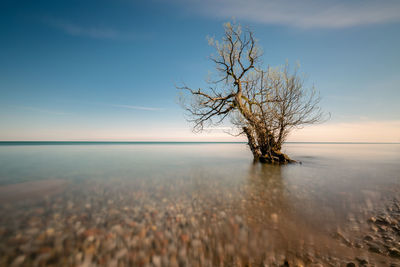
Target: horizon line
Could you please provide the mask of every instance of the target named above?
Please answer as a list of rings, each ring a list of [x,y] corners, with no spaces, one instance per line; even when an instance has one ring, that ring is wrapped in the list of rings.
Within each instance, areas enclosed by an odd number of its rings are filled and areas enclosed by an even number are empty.
[[[53,141],[47,140],[43,141],[35,140],[16,140],[12,141],[8,140],[0,140],[0,145],[11,144],[64,144],[124,144],[175,144],[173,143],[180,144],[214,144],[212,143],[219,144],[246,144],[246,141],[91,141],[79,140],[75,141],[69,140],[63,140]],[[283,144],[400,144],[400,142],[346,142],[348,141],[340,142],[332,141],[322,142],[298,141],[288,141]]]

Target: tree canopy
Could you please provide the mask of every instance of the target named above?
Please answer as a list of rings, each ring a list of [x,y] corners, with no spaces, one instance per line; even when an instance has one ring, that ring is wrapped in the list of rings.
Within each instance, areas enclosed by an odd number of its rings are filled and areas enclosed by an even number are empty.
[[[189,121],[193,122],[193,131],[201,131],[207,126],[217,125],[229,118],[239,133],[246,136],[255,160],[271,163],[283,163],[294,162],[288,156],[280,152],[283,143],[292,129],[319,122],[324,119],[324,114],[319,106],[320,98],[314,87],[305,87],[304,78],[298,72],[298,66],[291,72],[288,62],[284,66],[273,68],[268,66],[263,68],[261,59],[262,51],[259,47],[252,31],[237,24],[228,23],[224,23],[224,34],[221,41],[209,38],[209,44],[213,46],[216,52],[209,57],[214,62],[217,73],[217,78],[209,83],[209,88],[193,89],[185,85],[178,88],[187,93],[184,98],[183,105],[189,116]]]

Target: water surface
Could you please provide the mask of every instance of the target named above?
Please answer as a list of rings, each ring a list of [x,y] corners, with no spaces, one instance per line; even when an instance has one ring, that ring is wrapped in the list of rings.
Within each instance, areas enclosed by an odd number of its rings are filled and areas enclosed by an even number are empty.
[[[4,193],[0,201],[2,217],[0,223],[2,262],[8,264],[25,254],[24,262],[35,262],[43,247],[57,247],[55,243],[61,242],[59,249],[52,250],[49,257],[55,262],[68,257],[70,264],[89,262],[101,264],[101,260],[107,262],[120,252],[119,262],[135,264],[144,259],[153,264],[159,260],[170,265],[173,258],[191,265],[214,265],[217,260],[228,265],[240,261],[259,261],[300,260],[306,263],[308,254],[322,262],[333,260],[318,255],[333,253],[334,257],[348,260],[361,252],[377,261],[386,262],[385,253],[371,254],[362,240],[368,227],[367,219],[377,212],[383,211],[385,203],[398,195],[400,183],[400,144],[310,144],[294,143],[286,145],[284,151],[302,164],[279,166],[255,164],[245,143],[47,143],[1,143],[0,148],[0,192],[11,192],[12,197]],[[155,240],[159,231],[170,237],[164,249],[149,248],[137,240],[130,245],[128,241],[140,234],[139,227]],[[106,233],[115,231],[117,236],[130,236],[127,242],[117,243],[111,252],[102,247]],[[85,239],[93,235],[87,233],[88,229],[97,229],[95,240],[100,240],[91,253],[87,251],[94,243]],[[352,250],[344,249],[342,236],[350,241]],[[194,250],[193,240],[198,240],[203,251]],[[234,235],[235,227],[246,229],[245,238],[239,230]],[[132,251],[142,251],[144,255],[132,257]],[[182,241],[182,235],[188,235],[188,245]],[[65,251],[76,256],[72,261]],[[62,243],[71,239],[73,244]],[[44,239],[37,244],[33,240]],[[177,248],[170,251],[171,244]],[[179,254],[184,246],[185,251]]]

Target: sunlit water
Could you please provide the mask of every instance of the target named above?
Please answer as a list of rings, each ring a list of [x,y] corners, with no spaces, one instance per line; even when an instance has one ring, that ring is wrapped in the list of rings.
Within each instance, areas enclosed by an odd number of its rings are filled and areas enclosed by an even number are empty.
[[[1,261],[8,264],[22,253],[26,253],[32,262],[36,260],[37,252],[21,252],[18,241],[14,248],[9,245],[10,240],[19,234],[28,233],[25,241],[33,246],[30,239],[36,238],[50,229],[66,234],[94,228],[109,232],[116,225],[121,225],[126,232],[131,223],[158,225],[159,230],[166,227],[164,218],[172,216],[180,223],[182,216],[189,221],[188,236],[199,239],[193,231],[210,224],[220,225],[217,229],[210,230],[205,243],[223,239],[222,244],[233,244],[233,248],[226,246],[224,254],[243,252],[239,242],[248,242],[239,235],[231,238],[227,232],[233,221],[248,228],[248,237],[262,233],[266,235],[253,246],[260,247],[284,254],[295,247],[330,243],[329,238],[338,231],[355,238],[361,236],[367,219],[384,207],[380,204],[399,194],[400,178],[400,144],[287,144],[283,151],[302,164],[279,166],[254,164],[246,144],[240,143],[215,143],[199,144],[187,143],[105,144],[19,145],[3,143],[0,147],[0,186],[7,189],[0,198],[0,215],[1,251],[5,254]],[[246,253],[258,259],[264,254],[256,252],[248,243]],[[15,184],[37,187],[33,192],[18,188]],[[145,219],[147,212],[161,214],[159,218]],[[185,258],[198,257],[189,250]],[[53,187],[41,189],[47,180],[48,185],[54,183]],[[218,255],[218,244],[210,242]],[[85,240],[80,247],[85,256]],[[199,265],[206,265],[206,259],[199,260]],[[36,217],[38,222],[26,223]],[[60,258],[60,254],[56,253],[52,256]],[[86,214],[84,219],[80,218],[82,213]],[[68,223],[72,216],[75,221]]]

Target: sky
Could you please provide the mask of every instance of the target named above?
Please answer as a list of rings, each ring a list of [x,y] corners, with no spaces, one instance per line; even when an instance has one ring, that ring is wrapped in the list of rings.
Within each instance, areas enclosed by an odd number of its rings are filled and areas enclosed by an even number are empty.
[[[0,6],[0,140],[178,141],[244,141],[225,133],[229,124],[210,129],[201,134],[193,134],[178,100],[179,93],[175,86],[184,83],[194,88],[207,86],[205,79],[215,71],[209,56],[214,50],[208,45],[207,36],[222,38],[224,22],[235,20],[253,31],[263,51],[264,65],[276,66],[284,64],[286,60],[291,64],[300,63],[300,71],[307,74],[307,83],[312,84],[318,89],[322,98],[321,108],[332,115],[327,122],[294,131],[287,141],[352,142],[400,142],[400,1],[348,0],[173,0],[83,0],[33,1],[1,0]]]

